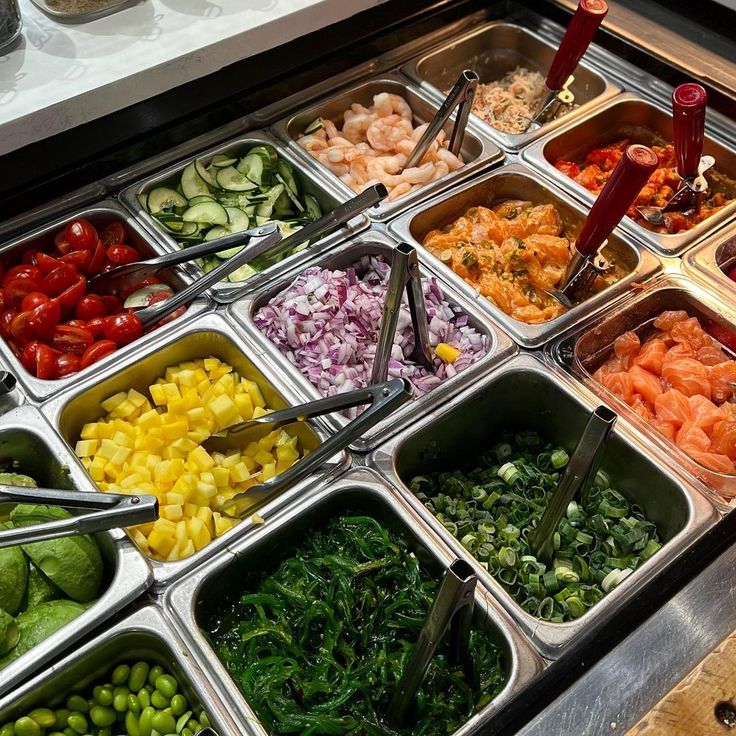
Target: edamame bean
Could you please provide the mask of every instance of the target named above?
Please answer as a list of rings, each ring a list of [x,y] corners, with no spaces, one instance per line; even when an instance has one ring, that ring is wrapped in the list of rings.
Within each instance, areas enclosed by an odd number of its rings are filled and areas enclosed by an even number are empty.
[[[88,713],[89,709],[89,705],[85,699],[78,695],[73,695],[68,697],[66,703],[66,707],[71,711],[75,711],[84,714]]]
[[[96,736],[112,736],[112,728],[110,727],[103,727],[97,729]]]
[[[40,725],[33,719],[27,716],[23,716],[15,721],[14,726],[16,736],[41,736],[42,732]]]
[[[76,734],[86,734],[88,730],[88,723],[86,718],[81,712],[72,712],[68,719],[68,725]]]
[[[49,736],[64,736],[63,733],[63,732],[56,731],[49,733]]]
[[[126,709],[132,713],[138,718],[140,716],[142,709],[141,705],[137,697],[133,694],[128,694],[126,701]]]
[[[60,708],[55,711],[55,721],[54,728],[58,731],[62,731],[68,724],[68,717],[70,713],[69,709],[65,708]]]
[[[151,701],[149,692],[145,688],[141,688],[138,693],[137,696],[141,706],[142,710],[151,705]]]
[[[153,729],[152,719],[156,712],[154,708],[149,706],[144,708],[139,719],[139,736],[151,736],[151,732]]]
[[[92,708],[90,712],[90,717],[94,725],[102,728],[111,726],[115,722],[116,718],[115,710],[109,707],[99,705]]]
[[[131,667],[130,674],[128,681],[128,686],[130,690],[134,692],[138,691],[146,684],[146,680],[149,674],[149,665],[145,662],[137,662]]]
[[[193,736],[193,732],[187,727],[187,728],[182,729],[180,733],[180,736]]]
[[[75,731],[69,727],[67,725],[67,727],[63,729],[63,732],[64,736],[77,736]]]
[[[151,696],[151,703],[156,709],[161,710],[169,706],[170,700],[167,698],[156,689]]]
[[[170,699],[178,692],[178,682],[174,677],[165,674],[158,677],[155,682],[155,688],[167,698]]]
[[[106,707],[110,706],[113,701],[113,692],[110,688],[103,686],[98,686],[93,689],[93,697],[97,704]]]
[[[133,713],[129,711],[125,717],[125,726],[128,736],[140,736],[139,720]]]
[[[200,714],[199,720],[200,724],[204,727],[210,727],[211,725],[210,721],[206,713],[207,712],[202,711]]]
[[[180,715],[177,721],[176,725],[176,729],[177,733],[181,733],[185,726],[186,726],[192,715],[192,711],[190,710]]]
[[[7,723],[0,728],[0,736],[15,736],[15,729],[13,723]]]
[[[187,706],[187,702],[185,697],[181,694],[177,694],[172,697],[171,701],[171,705],[172,713],[177,717],[182,715],[186,710]]]
[[[194,719],[190,719],[188,723],[187,722],[187,727],[195,734],[199,731],[201,726],[200,725],[198,721]]]
[[[123,664],[116,667],[113,672],[111,678],[113,685],[118,686],[125,685],[129,678],[131,668],[127,664]]]
[[[164,674],[164,671],[162,667],[157,665],[150,669],[148,676],[148,682],[151,686],[155,687],[156,679],[160,676]]]
[[[37,724],[43,728],[49,728],[54,726],[56,719],[54,712],[47,708],[36,708],[27,715],[34,720]]]
[[[172,715],[159,711],[153,716],[152,721],[153,728],[161,734],[168,734],[176,731],[176,722]]]

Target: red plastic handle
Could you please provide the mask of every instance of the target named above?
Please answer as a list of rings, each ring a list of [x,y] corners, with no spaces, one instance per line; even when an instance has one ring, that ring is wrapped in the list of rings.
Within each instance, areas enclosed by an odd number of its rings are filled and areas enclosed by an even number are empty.
[[[696,175],[703,148],[706,108],[708,100],[706,90],[700,85],[693,83],[687,83],[679,86],[673,91],[672,99],[673,117],[673,140],[677,161],[677,170],[679,175],[685,179]]]
[[[587,49],[608,11],[608,7],[604,0],[581,0],[576,10],[553,60],[546,81],[546,86],[553,91],[561,89],[569,76],[573,73],[583,55]]]
[[[594,203],[587,218],[582,227],[576,242],[577,250],[584,255],[594,255],[626,213],[637,197],[652,173],[658,168],[659,160],[653,150],[643,145],[635,144],[629,146]]]

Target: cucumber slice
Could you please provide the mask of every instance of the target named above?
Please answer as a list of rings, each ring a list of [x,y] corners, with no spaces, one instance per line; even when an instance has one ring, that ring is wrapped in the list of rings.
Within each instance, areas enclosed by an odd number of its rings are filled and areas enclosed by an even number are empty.
[[[207,184],[197,172],[194,161],[186,166],[181,175],[181,185],[183,194],[187,199],[191,199],[199,195],[209,195],[210,191]]]
[[[238,253],[242,250],[244,246],[236,246],[217,253],[215,256],[221,260],[227,260],[232,257]]]
[[[196,171],[199,176],[209,185],[213,187],[218,187],[217,183],[215,179],[209,172],[203,163],[199,159],[194,161]]]
[[[147,201],[148,195],[143,193],[136,194],[136,198],[138,202],[142,209],[147,210]]]
[[[219,187],[228,191],[249,191],[257,188],[257,184],[244,174],[234,167],[226,167],[218,170],[217,175],[217,182]]]
[[[318,117],[311,123],[306,127],[304,131],[304,135],[308,135],[316,132],[324,127],[324,120],[322,117]]]
[[[227,225],[228,219],[226,210],[216,202],[205,202],[193,206],[186,210],[182,217],[185,222],[200,223],[216,225]]]
[[[201,267],[205,273],[214,270],[220,263],[217,259],[210,257],[207,258],[199,259],[199,263]]]
[[[189,200],[187,208],[204,202],[216,202],[216,199],[210,195],[198,195]]]
[[[285,190],[279,197],[274,205],[273,215],[277,219],[285,219],[295,216],[294,209],[292,206],[292,202]]]
[[[210,164],[212,166],[220,168],[221,167],[226,167],[234,165],[237,161],[237,159],[221,154],[217,154],[212,157]]]
[[[235,207],[225,207],[228,217],[228,224],[227,229],[232,233],[244,231],[248,229],[250,225],[249,217],[242,209]]]
[[[230,282],[238,282],[246,280],[258,272],[258,271],[249,264],[245,264],[234,271],[227,277]]]
[[[240,160],[237,166],[237,170],[241,175],[245,177],[256,186],[260,186],[264,177],[264,163],[262,157],[254,153],[250,153]]]
[[[288,183],[282,176],[280,173],[276,173],[276,178],[280,183],[284,185],[285,193],[289,200],[293,203],[296,208],[297,212],[304,212],[304,207],[301,203],[296,195],[291,189]]]
[[[199,235],[199,227],[196,223],[192,222],[171,223],[161,222],[165,229],[175,235],[177,239],[182,238],[187,238]]]
[[[175,190],[164,187],[160,187],[152,190],[148,193],[146,200],[146,207],[150,214],[155,214],[167,209],[171,209],[174,207],[187,207],[187,200]]]
[[[203,239],[208,242],[231,234],[230,230],[226,227],[220,226],[217,226],[210,228]]]
[[[306,207],[307,212],[311,218],[311,219],[316,220],[322,217],[323,212],[321,207],[318,201],[313,195],[309,194],[305,194],[304,199]]]
[[[281,178],[282,183],[284,183],[289,191],[297,197],[299,194],[299,186],[293,169],[290,163],[283,159],[279,159],[277,167],[278,174]]]
[[[264,225],[270,221],[270,217],[267,217],[256,214],[255,216],[256,226],[259,227],[263,225]]]
[[[173,212],[168,212],[162,211],[153,215],[158,221],[168,223],[182,223],[183,221],[180,215]]]
[[[275,204],[286,189],[283,184],[278,184],[275,186],[271,187],[264,201],[257,205],[256,210],[256,216],[271,218],[273,215],[273,211]]]

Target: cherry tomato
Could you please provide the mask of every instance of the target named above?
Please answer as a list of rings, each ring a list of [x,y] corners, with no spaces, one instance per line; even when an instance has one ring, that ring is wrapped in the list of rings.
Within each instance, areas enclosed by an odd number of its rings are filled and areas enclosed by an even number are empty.
[[[10,326],[11,335],[19,344],[23,346],[39,337],[35,332],[32,325],[33,310],[19,312],[14,318]]]
[[[72,265],[80,271],[84,271],[90,263],[93,254],[92,251],[86,250],[77,250],[62,256],[60,260],[65,263],[68,263]]]
[[[79,275],[74,283],[58,296],[62,308],[71,311],[75,309],[78,303],[85,294],[87,286],[87,280],[85,276]]]
[[[27,265],[37,265],[37,256],[41,251],[37,248],[30,248],[24,252],[22,259],[22,264]]]
[[[87,321],[97,317],[103,317],[107,315],[107,311],[104,303],[101,297],[96,294],[88,294],[82,297],[76,307],[75,316],[79,319]]]
[[[80,356],[67,353],[63,353],[56,357],[56,374],[58,378],[78,372],[80,370],[81,362]]]
[[[56,365],[57,353],[50,347],[43,343],[39,343],[36,348],[35,354],[36,360],[36,369],[35,373],[38,378],[47,380],[51,380],[57,377]]]
[[[4,287],[12,281],[19,279],[26,279],[36,281],[40,281],[42,277],[41,271],[36,266],[24,264],[20,264],[13,267],[8,270],[3,277],[2,282],[2,286]]]
[[[0,333],[3,337],[7,338],[11,337],[11,325],[15,317],[18,313],[16,309],[6,309],[0,316]]]
[[[89,221],[83,218],[70,221],[66,226],[64,232],[67,242],[76,250],[92,250],[96,247],[99,237],[96,229]]]
[[[116,243],[107,248],[106,254],[109,261],[117,266],[121,265],[125,265],[136,262],[140,260],[140,255],[136,249],[130,246],[119,243]]]
[[[41,291],[40,283],[29,278],[16,278],[9,282],[3,289],[5,303],[10,307],[19,307],[23,300],[28,294]]]
[[[86,329],[92,333],[95,338],[101,337],[104,333],[105,325],[107,317],[96,317],[87,321]],[[0,319],[1,322],[1,316]]]
[[[20,307],[22,311],[29,311],[40,305],[49,301],[50,299],[47,295],[41,292],[29,292],[23,299]]]
[[[117,345],[112,340],[99,340],[91,345],[82,356],[80,362],[80,370],[85,368],[97,361],[112,353],[117,349]]]
[[[122,313],[106,318],[104,334],[105,338],[114,342],[120,346],[128,344],[142,336],[143,332],[142,324],[139,318],[135,315],[131,313]]]
[[[58,255],[63,255],[71,252],[77,249],[69,243],[66,239],[65,235],[65,231],[62,230],[55,236],[54,241],[55,245]]]
[[[38,306],[30,312],[32,316],[29,324],[36,338],[42,340],[48,340],[52,337],[54,329],[60,320],[61,314],[61,305],[57,300],[53,299],[48,302]]]
[[[76,327],[87,328],[87,322],[84,320],[75,319],[71,319],[66,322],[66,324]]]
[[[106,250],[103,241],[99,240],[94,250],[92,258],[85,271],[92,276],[101,272],[105,266],[107,261]]]
[[[36,264],[43,275],[47,274],[56,268],[61,265],[62,261],[47,254],[40,252],[36,255]]]
[[[94,338],[91,332],[85,328],[77,327],[66,324],[56,326],[53,333],[51,344],[53,348],[61,352],[81,355],[94,343]]]
[[[103,295],[101,299],[105,307],[107,315],[114,315],[122,310],[123,306],[122,302],[119,297],[112,295]]]
[[[129,288],[122,290],[122,294],[123,298],[125,298],[136,291],[146,286],[154,284],[161,283],[160,279],[157,276],[153,275],[142,280],[133,286]]]
[[[40,343],[37,341],[30,342],[23,348],[20,359],[22,364],[30,374],[35,375],[36,369],[36,349]]]
[[[76,268],[68,263],[63,263],[44,276],[40,284],[40,290],[52,297],[59,295],[75,283],[78,275]]]
[[[1,288],[0,291],[0,314],[5,308],[5,298],[4,293]]]
[[[105,247],[107,247],[115,243],[124,243],[126,236],[125,230],[121,222],[112,222],[105,227],[100,237]]]

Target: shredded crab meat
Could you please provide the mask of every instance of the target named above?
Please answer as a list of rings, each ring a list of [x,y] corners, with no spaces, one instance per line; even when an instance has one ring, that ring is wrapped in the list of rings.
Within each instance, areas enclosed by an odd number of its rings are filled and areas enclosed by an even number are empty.
[[[254,319],[256,326],[326,397],[369,385],[386,296],[390,266],[379,256],[364,256],[357,264],[343,271],[311,267],[298,276],[291,285],[258,310]],[[453,363],[446,363],[434,355],[432,372],[410,360],[415,344],[410,312],[405,297],[402,303],[397,329],[389,362],[388,377],[405,377],[413,384],[415,397],[425,394],[479,360],[489,349],[487,337],[474,328],[460,308],[447,302],[435,278],[422,278],[432,348],[445,342],[461,352]],[[346,415],[354,418],[361,409],[351,409]]]
[[[389,191],[389,202],[397,199],[463,166],[463,160],[448,150],[446,136],[442,130],[416,166],[405,168],[409,156],[427,128],[427,123],[414,127],[412,109],[403,97],[388,93],[374,95],[372,106],[368,108],[356,103],[342,113],[343,124],[341,129],[331,120],[323,120],[320,127],[307,126],[312,132],[301,136],[297,142],[355,192],[361,192],[371,185],[383,183]]]

